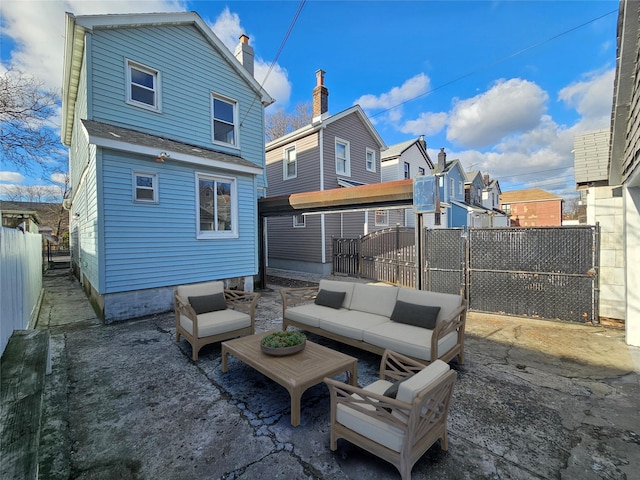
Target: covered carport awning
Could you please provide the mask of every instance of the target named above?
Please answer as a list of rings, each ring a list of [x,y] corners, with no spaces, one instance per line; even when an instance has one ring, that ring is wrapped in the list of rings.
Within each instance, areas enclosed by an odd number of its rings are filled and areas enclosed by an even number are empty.
[[[413,203],[413,179],[403,180],[319,191],[297,193],[286,195],[262,198],[258,200],[259,230],[260,251],[259,256],[259,278],[262,288],[266,285],[265,217],[286,216],[317,213],[335,213],[353,211],[399,207],[410,207]]]

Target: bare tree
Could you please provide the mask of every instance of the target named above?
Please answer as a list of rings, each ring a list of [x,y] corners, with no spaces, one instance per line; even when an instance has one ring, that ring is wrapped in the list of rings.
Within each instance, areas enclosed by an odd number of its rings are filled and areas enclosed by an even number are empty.
[[[272,114],[266,115],[265,128],[265,136],[267,142],[274,140],[311,123],[312,119],[312,111],[310,102],[300,102],[295,107],[293,113],[287,113],[281,108],[277,110]]]
[[[44,89],[42,82],[22,72],[10,69],[0,75],[0,146],[4,160],[23,171],[31,171],[33,166],[38,165],[43,168],[51,166],[51,156],[59,157],[61,148],[59,137],[50,122],[56,114],[56,109],[60,102],[60,97],[56,92]]]

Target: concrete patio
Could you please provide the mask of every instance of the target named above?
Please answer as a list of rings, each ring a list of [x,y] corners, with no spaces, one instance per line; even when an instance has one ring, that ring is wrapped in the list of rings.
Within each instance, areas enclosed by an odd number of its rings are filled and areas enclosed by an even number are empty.
[[[288,392],[231,356],[228,374],[221,374],[219,343],[202,349],[196,365],[190,359],[190,345],[184,341],[176,344],[173,313],[105,326],[96,317],[77,281],[66,271],[55,270],[44,276],[45,293],[37,327],[50,330],[53,372],[46,379],[40,449],[40,479],[321,479],[400,478],[395,468],[345,441],[339,442],[337,453],[329,451],[329,399],[326,384],[315,385],[303,395],[301,425],[290,427]],[[599,326],[589,326],[471,313],[468,317],[465,365],[451,364],[459,372],[449,419],[449,452],[442,452],[437,443],[413,468],[413,479],[636,479],[640,470],[640,349],[625,346],[623,330]],[[257,310],[257,331],[276,329],[281,325],[279,286],[263,292]],[[377,375],[380,357],[310,335],[310,339],[358,358],[359,384],[370,383]]]

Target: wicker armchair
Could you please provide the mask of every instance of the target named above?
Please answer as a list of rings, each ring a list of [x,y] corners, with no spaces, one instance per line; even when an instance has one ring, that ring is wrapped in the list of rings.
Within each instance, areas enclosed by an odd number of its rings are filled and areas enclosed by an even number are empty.
[[[192,345],[192,358],[194,362],[198,360],[198,352],[205,345],[244,335],[252,335],[255,331],[254,311],[261,294],[257,293],[225,289],[222,280],[203,283],[179,286],[174,293],[174,300],[176,324],[176,343],[182,336]]]
[[[323,379],[329,387],[331,402],[331,450],[337,450],[337,439],[343,438],[396,466],[403,480],[410,480],[412,467],[430,447],[440,438],[442,450],[448,450],[448,444],[446,423],[454,384],[457,375],[444,361],[436,360],[427,367],[411,358],[386,350],[383,355],[380,368],[380,380],[361,389],[329,378]],[[398,386],[396,399],[384,394],[395,382]]]

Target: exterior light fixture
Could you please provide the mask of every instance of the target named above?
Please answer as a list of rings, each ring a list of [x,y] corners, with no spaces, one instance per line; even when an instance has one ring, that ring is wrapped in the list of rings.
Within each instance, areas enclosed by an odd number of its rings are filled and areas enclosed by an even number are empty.
[[[162,163],[166,160],[164,159],[170,158],[170,155],[163,151],[156,158],[156,162]]]

